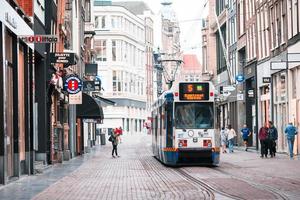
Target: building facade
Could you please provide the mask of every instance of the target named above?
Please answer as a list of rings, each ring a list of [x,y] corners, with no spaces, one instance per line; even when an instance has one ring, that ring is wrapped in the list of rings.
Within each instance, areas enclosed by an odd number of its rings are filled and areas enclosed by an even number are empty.
[[[92,23],[94,23],[94,29],[96,33],[93,40],[93,47],[95,51],[95,60],[98,65],[98,74],[102,81],[103,90],[102,95],[106,98],[115,102],[115,106],[109,105],[103,108],[105,117],[101,128],[111,128],[122,127],[125,134],[131,133],[141,132],[147,115],[146,106],[146,64],[145,60],[146,56],[145,31],[145,20],[137,15],[134,10],[136,7],[129,3],[116,3],[110,5],[102,6],[94,4],[93,8]]]
[[[2,10],[0,16],[0,56],[1,70],[0,81],[2,86],[0,90],[1,97],[0,100],[0,133],[0,183],[3,185],[15,177],[19,177],[23,174],[31,174],[32,172],[32,140],[30,139],[33,135],[32,123],[33,123],[31,115],[33,107],[33,91],[32,84],[34,81],[32,72],[34,67],[32,60],[34,52],[34,46],[31,44],[27,44],[22,41],[19,36],[28,34],[33,35],[33,1],[27,1],[32,6],[26,6],[24,1],[1,1],[0,6]]]

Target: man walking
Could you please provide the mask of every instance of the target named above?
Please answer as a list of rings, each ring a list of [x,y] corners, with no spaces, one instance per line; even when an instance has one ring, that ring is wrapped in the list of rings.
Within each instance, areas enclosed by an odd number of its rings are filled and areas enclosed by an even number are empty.
[[[248,148],[248,139],[251,134],[251,132],[249,128],[248,129],[246,124],[244,124],[244,126],[241,130],[242,137],[244,142],[245,150],[246,152]]]
[[[285,133],[287,137],[288,144],[290,155],[290,159],[293,159],[293,149],[295,137],[296,133],[297,135],[297,130],[295,126],[294,127],[292,123],[289,123],[285,129]]]
[[[276,151],[276,141],[278,138],[278,132],[274,125],[272,121],[269,121],[268,140],[269,138],[269,146],[271,157],[275,157]]]
[[[229,149],[230,154],[231,153],[233,153],[234,139],[236,137],[236,133],[234,129],[233,129],[231,125],[228,125],[228,133],[227,131],[228,135]]]
[[[258,137],[259,137],[260,142],[261,146],[261,158],[263,158],[265,156],[267,159],[268,149],[268,130],[267,123],[265,123],[263,127],[260,128]]]

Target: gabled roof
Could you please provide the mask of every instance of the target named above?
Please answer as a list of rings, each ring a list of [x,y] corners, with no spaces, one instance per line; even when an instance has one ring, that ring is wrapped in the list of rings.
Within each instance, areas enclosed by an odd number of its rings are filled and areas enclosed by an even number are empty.
[[[184,60],[183,70],[201,70],[201,65],[199,61],[198,60],[197,56],[194,54],[186,54],[184,55],[183,56],[183,62]]]
[[[112,2],[112,5],[119,6],[121,6],[127,9],[131,12],[136,15],[143,15],[144,13],[144,11],[151,11],[151,13],[152,13],[151,9],[149,7],[145,2],[141,1],[127,1],[122,2]]]

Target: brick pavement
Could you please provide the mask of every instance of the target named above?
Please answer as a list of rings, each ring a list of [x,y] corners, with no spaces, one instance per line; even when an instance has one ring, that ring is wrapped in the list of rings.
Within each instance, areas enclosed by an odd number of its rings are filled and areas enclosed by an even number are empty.
[[[123,136],[122,142],[119,146],[119,152],[120,158],[111,158],[111,146],[109,145],[103,148],[92,158],[75,171],[55,183],[33,198],[35,200],[60,199],[69,200],[114,199],[191,199],[204,199],[206,195],[200,187],[181,176],[173,169],[164,166],[154,159],[149,151],[151,142],[149,136],[139,136]]]
[[[208,197],[201,187],[194,182],[183,176],[176,169],[165,167],[152,157],[150,148],[151,142],[151,136],[141,135],[136,135],[132,136],[123,136],[119,149],[120,158],[111,158],[111,147],[110,143],[87,156],[84,162],[79,159],[75,159],[65,163],[71,163],[77,160],[74,165],[68,164],[59,168],[53,167],[51,173],[47,172],[43,175],[26,177],[0,189],[0,199],[32,199],[36,200],[59,199],[85,200],[100,199],[203,199]],[[290,199],[300,199],[299,189],[300,183],[300,177],[299,160],[291,161],[284,155],[279,155],[274,159],[260,159],[259,154],[241,151],[235,151],[235,153],[222,155],[220,167],[216,168],[198,167],[183,167],[184,170],[194,177],[204,181],[216,189],[225,193],[244,199],[280,199],[277,193],[281,192]],[[231,199],[216,193],[216,199]]]

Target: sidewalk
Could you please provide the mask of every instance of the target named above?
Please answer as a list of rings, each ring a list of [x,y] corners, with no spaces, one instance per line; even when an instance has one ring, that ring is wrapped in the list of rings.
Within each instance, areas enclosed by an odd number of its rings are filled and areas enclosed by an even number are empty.
[[[260,157],[260,149],[256,150],[256,147],[248,147],[247,151],[245,151],[245,147],[243,146],[234,146],[234,150],[239,151],[249,152],[258,154]],[[289,154],[285,152],[276,152],[276,157],[283,159],[285,158],[286,159],[290,159],[289,156]],[[300,159],[299,155],[294,155],[294,160],[300,160]],[[268,157],[270,157],[269,154]]]
[[[80,167],[85,161],[89,160],[95,156],[95,152],[99,150],[102,147],[98,146],[92,149],[95,149],[89,153],[82,156],[78,156],[68,161],[61,163],[56,164],[45,170],[42,174],[38,174],[30,176],[25,175],[20,177],[20,179],[12,182],[6,185],[0,186],[0,200],[27,200],[32,198],[39,193],[62,178],[71,173]]]

